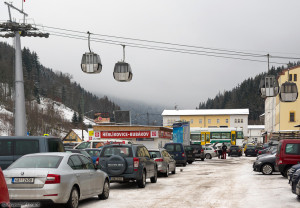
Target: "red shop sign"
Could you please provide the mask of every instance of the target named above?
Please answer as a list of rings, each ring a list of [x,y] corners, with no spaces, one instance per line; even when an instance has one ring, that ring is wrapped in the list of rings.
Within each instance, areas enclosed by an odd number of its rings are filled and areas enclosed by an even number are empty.
[[[101,131],[101,138],[151,138],[151,136],[150,131]]]

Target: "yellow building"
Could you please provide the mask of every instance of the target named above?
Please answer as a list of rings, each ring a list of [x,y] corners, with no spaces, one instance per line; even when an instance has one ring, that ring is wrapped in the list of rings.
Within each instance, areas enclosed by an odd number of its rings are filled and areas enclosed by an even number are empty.
[[[299,127],[294,127],[295,125],[299,125],[300,123],[300,100],[298,96],[298,99],[294,102],[280,102],[279,95],[276,97],[275,118],[275,129],[274,127],[275,132],[287,130],[299,130]],[[297,84],[298,90],[299,90],[300,83],[299,79],[300,71],[300,66],[296,67],[294,67],[283,71],[279,76],[278,78],[279,86],[280,86],[287,81],[293,82]]]
[[[80,129],[73,129],[71,130],[70,130],[68,134],[62,139],[63,143],[69,143],[80,142],[88,140],[89,138],[87,131],[83,130],[83,131]],[[85,138],[82,138],[83,137]]]
[[[195,127],[206,128],[214,128],[225,127],[242,128],[243,130],[244,136],[247,136],[248,128],[248,121],[249,109],[197,109],[195,110],[164,110],[162,114],[163,118],[163,126],[172,128],[173,123],[177,121],[189,121],[191,128]]]

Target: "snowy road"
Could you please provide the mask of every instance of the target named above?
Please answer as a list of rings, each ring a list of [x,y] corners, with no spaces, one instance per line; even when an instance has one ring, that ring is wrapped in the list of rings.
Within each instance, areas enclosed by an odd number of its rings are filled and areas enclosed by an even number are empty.
[[[287,179],[276,173],[270,176],[266,176],[252,171],[252,165],[255,157],[240,157],[242,158],[235,157],[222,160],[215,158],[211,160],[199,161],[185,167],[177,167],[175,175],[171,175],[167,178],[163,177],[159,177],[157,183],[153,185],[148,179],[145,189],[137,188],[136,183],[117,184],[115,183],[111,185],[111,190],[109,199],[104,201],[100,201],[95,198],[81,201],[79,207],[82,208],[100,208],[107,207],[126,208],[133,207],[137,208],[141,207],[145,208],[176,207],[197,207],[210,208],[225,207],[237,208],[241,207],[246,208],[300,208],[300,201],[291,191]],[[182,173],[179,169],[183,169]]]

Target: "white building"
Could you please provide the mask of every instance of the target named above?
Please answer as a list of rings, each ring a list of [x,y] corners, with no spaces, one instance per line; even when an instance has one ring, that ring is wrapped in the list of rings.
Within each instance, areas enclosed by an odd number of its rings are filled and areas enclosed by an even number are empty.
[[[264,143],[264,137],[262,135],[265,131],[265,126],[263,125],[249,125],[248,128],[248,142],[263,143]]]

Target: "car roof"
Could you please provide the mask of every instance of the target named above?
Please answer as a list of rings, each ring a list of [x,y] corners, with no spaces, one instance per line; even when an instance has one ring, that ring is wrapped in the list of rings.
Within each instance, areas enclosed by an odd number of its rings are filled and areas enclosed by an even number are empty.
[[[74,155],[80,155],[78,154],[82,155],[80,153],[76,153],[64,152],[45,152],[43,153],[35,153],[24,155],[25,156],[41,156],[45,155],[50,156],[59,156]]]

